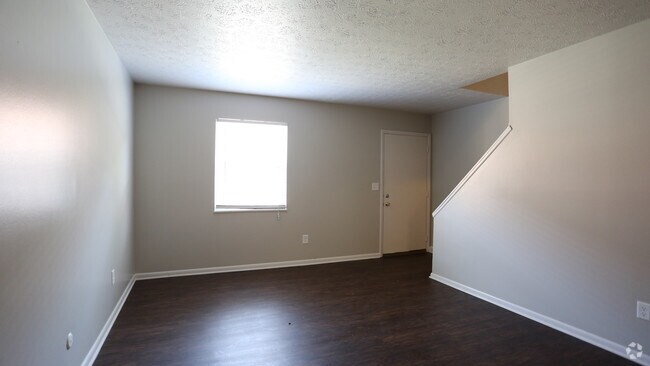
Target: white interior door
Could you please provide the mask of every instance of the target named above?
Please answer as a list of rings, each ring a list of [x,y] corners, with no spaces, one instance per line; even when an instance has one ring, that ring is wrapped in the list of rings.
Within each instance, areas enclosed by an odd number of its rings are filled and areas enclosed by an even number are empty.
[[[429,165],[430,159],[429,154],[430,136],[423,134],[412,134],[384,131],[382,135],[383,186],[382,193],[382,252],[386,254],[425,249],[428,243],[430,218],[429,213],[430,202]]]

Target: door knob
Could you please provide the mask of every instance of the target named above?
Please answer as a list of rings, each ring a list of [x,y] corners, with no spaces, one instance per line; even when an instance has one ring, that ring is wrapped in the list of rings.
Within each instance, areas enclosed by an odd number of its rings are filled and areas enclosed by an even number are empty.
[[[388,207],[392,204],[390,202],[386,202],[383,204],[387,207]]]

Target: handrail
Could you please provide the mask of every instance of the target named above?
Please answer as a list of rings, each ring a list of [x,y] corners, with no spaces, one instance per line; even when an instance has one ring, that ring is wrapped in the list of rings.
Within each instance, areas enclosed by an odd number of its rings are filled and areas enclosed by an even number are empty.
[[[436,218],[435,217],[451,200],[460,190],[475,173],[483,164],[509,134],[513,129],[512,125],[508,125],[504,131],[472,168],[458,184],[444,200],[440,204],[432,214],[432,217]]]

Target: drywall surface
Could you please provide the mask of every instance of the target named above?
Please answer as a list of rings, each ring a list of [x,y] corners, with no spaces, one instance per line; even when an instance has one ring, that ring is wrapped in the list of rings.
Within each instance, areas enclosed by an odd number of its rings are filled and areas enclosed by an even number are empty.
[[[79,365],[88,352],[132,275],[131,213],[131,81],[86,3],[75,0],[49,1],[22,0],[0,2],[0,191],[0,361],[0,365]],[[74,346],[67,351],[65,345],[68,331],[74,334]],[[116,268],[117,283],[112,287],[110,270]]]
[[[504,130],[508,124],[508,98],[501,98],[492,101],[453,110],[433,115],[431,127],[432,141],[432,211],[440,204],[470,170]]]
[[[454,199],[435,219],[434,256],[434,273],[622,345],[635,341],[650,346],[650,322],[636,318],[636,300],[650,301],[650,224],[650,172],[648,168],[650,132],[650,74],[648,64],[650,57],[650,21],[644,21],[510,68],[510,122],[514,130]]]
[[[429,132],[431,119],[425,115],[324,103],[136,84],[134,95],[134,165],[134,217],[137,272],[148,272],[295,260],[371,253],[377,253],[379,245],[379,191],[371,191],[371,182],[379,182],[380,164],[380,129]],[[214,149],[214,126],[216,118],[234,118],[286,122],[288,126],[288,211],[282,213],[279,222],[273,212],[213,213]],[[310,244],[301,244],[301,234],[309,234]]]

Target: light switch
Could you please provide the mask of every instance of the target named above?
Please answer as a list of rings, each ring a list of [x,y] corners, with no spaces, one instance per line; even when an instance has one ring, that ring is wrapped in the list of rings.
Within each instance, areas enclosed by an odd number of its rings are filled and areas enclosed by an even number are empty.
[[[375,182],[373,182],[371,186],[371,188],[374,192],[375,191],[379,190],[379,183]]]

